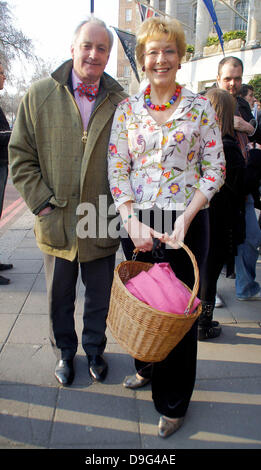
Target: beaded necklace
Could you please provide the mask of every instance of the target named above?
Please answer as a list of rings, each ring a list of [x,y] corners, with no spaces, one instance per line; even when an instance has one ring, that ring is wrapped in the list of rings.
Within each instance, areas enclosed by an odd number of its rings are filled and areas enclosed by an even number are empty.
[[[183,88],[178,84],[176,84],[176,91],[175,93],[167,103],[160,105],[156,105],[152,104],[150,97],[151,89],[151,84],[150,86],[149,84],[144,93],[144,97],[146,105],[150,108],[157,111],[163,111],[169,108],[177,99],[181,92],[181,88]]]

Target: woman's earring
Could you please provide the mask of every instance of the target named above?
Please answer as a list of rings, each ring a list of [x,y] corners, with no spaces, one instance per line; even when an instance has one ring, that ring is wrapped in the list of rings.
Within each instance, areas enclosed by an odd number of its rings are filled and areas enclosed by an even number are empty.
[[[179,64],[178,67],[178,69],[181,69],[181,64]]]
[[[145,66],[143,66],[142,69],[143,72],[145,72]]]

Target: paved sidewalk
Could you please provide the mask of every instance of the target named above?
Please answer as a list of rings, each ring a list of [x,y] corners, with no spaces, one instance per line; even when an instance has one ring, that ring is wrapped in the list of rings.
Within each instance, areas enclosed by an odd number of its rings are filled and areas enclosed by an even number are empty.
[[[223,333],[219,338],[206,342],[199,342],[197,380],[191,403],[183,427],[175,434],[164,440],[157,437],[157,425],[159,417],[153,406],[150,385],[138,391],[125,390],[121,384],[125,376],[134,373],[133,360],[117,345],[109,332],[105,355],[109,363],[109,373],[104,383],[93,383],[89,377],[84,353],[80,345],[75,361],[76,377],[72,386],[67,388],[60,387],[54,377],[55,358],[49,345],[47,305],[42,255],[36,245],[33,232],[33,218],[27,210],[0,239],[1,261],[12,261],[15,268],[4,274],[11,278],[11,285],[0,287],[0,449],[7,449],[174,449],[261,449],[261,301],[240,302],[235,299],[234,281],[220,276],[219,291],[227,306],[215,310],[215,317],[222,323]],[[83,294],[82,286],[79,281],[76,311],[76,327],[81,338]],[[257,263],[257,279],[261,282],[261,264]],[[116,261],[121,261],[120,251]]]

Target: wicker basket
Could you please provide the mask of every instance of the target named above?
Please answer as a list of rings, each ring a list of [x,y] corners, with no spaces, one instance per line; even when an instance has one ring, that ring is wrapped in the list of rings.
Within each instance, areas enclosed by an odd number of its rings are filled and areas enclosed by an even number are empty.
[[[153,265],[149,263],[145,263],[137,261],[124,261],[117,266],[114,272],[114,278],[112,287],[109,311],[107,320],[107,324],[113,336],[125,351],[135,358],[147,362],[158,362],[166,358],[169,353],[180,341],[190,329],[200,314],[201,312],[201,303],[194,312],[189,313],[198,291],[199,283],[199,273],[195,257],[186,245],[179,241],[180,246],[187,252],[193,265],[195,279],[194,286],[192,291],[184,284],[191,294],[189,302],[184,314],[167,313],[157,310],[142,302],[132,295],[125,286],[128,280],[135,276],[143,270],[148,271]]]

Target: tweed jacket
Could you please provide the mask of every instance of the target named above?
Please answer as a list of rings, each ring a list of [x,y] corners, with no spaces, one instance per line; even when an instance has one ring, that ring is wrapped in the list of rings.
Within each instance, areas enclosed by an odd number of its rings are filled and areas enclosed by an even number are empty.
[[[107,150],[113,116],[117,105],[126,95],[120,85],[105,72],[101,78],[99,93],[86,131],[84,131],[80,112],[70,88],[72,61],[70,60],[60,66],[50,77],[34,83],[24,97],[20,105],[9,146],[10,169],[14,185],[21,194],[31,211],[35,214],[49,201],[53,209],[48,215],[35,216],[35,233],[38,246],[43,252],[72,261],[77,255],[79,262],[86,262],[114,254],[118,248],[119,240],[116,229],[107,230],[108,225],[117,227],[111,223],[115,215],[107,177]]]

